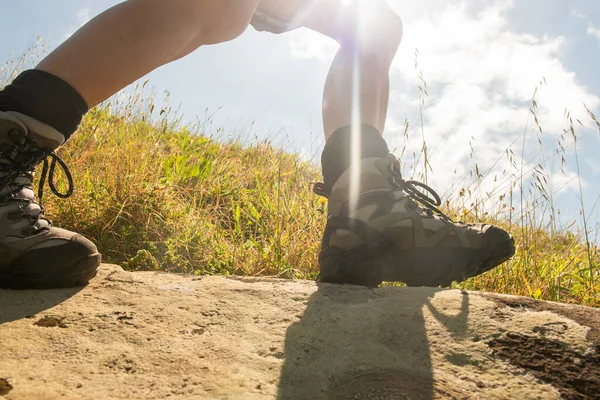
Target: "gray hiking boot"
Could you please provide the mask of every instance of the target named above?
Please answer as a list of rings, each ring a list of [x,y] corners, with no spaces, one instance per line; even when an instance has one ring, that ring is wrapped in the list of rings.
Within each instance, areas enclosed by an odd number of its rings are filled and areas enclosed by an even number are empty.
[[[95,245],[81,235],[51,226],[51,222],[43,217],[43,209],[36,201],[32,186],[34,171],[43,160],[44,165],[40,185],[39,196],[41,197],[46,175],[51,190],[60,197],[68,197],[72,191],[72,179],[65,164],[52,152],[65,141],[63,135],[51,127],[22,114],[10,112],[0,112],[0,288],[37,289],[67,287],[82,285],[94,277],[102,258]],[[54,185],[53,176],[57,163],[65,172],[69,180],[69,191],[65,194],[60,193]],[[47,162],[48,157],[52,159],[51,164]]]
[[[455,223],[437,208],[441,203],[438,195],[426,185],[412,181],[405,181],[401,178],[399,161],[391,154],[383,158],[364,158],[360,167],[360,185],[356,204],[350,203],[351,169],[347,170],[336,182],[328,194],[323,184],[315,185],[315,193],[329,197],[328,217],[320,255],[320,280],[325,282],[354,284],[375,287],[383,281],[403,282],[410,286],[448,286],[454,281],[461,281],[488,271],[515,255],[514,240],[505,230],[489,225]],[[433,197],[425,196],[417,187],[428,191]]]

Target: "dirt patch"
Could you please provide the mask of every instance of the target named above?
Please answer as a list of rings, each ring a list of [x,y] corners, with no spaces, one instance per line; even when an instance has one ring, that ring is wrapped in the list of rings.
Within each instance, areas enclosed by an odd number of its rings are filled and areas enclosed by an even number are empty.
[[[354,400],[367,399],[390,400],[427,400],[433,398],[440,398],[467,399],[465,395],[451,389],[441,381],[434,381],[429,377],[425,377],[420,374],[405,370],[380,370],[376,371],[368,371],[358,374],[336,384],[329,389],[327,398],[331,400]]]
[[[570,400],[588,399],[595,398],[600,392],[600,355],[596,353],[592,354],[582,354],[573,350],[558,342],[542,338],[515,333],[508,333],[502,337],[490,340],[489,345],[495,355],[507,358],[514,365],[526,370],[537,378],[555,387],[561,394],[563,398]]]
[[[109,360],[103,365],[110,370],[119,371],[124,372],[128,374],[134,374],[138,372],[138,370],[135,361],[129,358],[126,358],[126,355],[122,355],[122,358],[117,358]]]
[[[64,322],[65,318],[63,317],[45,316],[40,319],[34,323],[34,325],[42,327],[53,327],[66,328],[69,326]]]
[[[8,394],[13,388],[12,385],[10,385],[6,379],[0,378],[0,396]]]
[[[481,296],[514,309],[522,308],[535,311],[549,311],[557,314],[572,320],[579,324],[591,328],[587,335],[587,340],[591,342],[595,347],[597,353],[600,353],[600,310],[588,307],[570,305],[566,305],[555,303],[545,302],[533,299],[518,297],[508,297],[486,294]]]

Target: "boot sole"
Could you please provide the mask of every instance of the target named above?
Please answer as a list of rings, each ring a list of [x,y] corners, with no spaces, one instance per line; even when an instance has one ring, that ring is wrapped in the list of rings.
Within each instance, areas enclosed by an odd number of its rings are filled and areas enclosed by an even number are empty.
[[[0,288],[5,289],[11,289],[24,290],[31,289],[35,290],[40,289],[48,289],[65,288],[86,285],[90,280],[96,276],[99,267],[101,263],[101,253],[96,253],[87,256],[59,270],[39,271],[32,272],[30,271],[13,271],[15,270],[0,271]]]
[[[337,248],[331,247],[321,253],[319,259],[321,268],[320,281],[331,283],[343,283],[359,285],[370,287],[376,287],[384,281],[393,282],[403,282],[410,286],[448,287],[455,281],[460,282],[483,273],[497,266],[511,258],[515,254],[514,239],[510,239],[506,241],[482,250],[459,248],[422,249],[404,250],[393,248],[385,248],[359,249],[348,252],[344,252]]]

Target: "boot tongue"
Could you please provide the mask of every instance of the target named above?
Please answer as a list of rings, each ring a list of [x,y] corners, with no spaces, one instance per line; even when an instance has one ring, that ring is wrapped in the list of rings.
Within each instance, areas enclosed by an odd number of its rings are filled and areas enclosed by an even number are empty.
[[[25,132],[29,139],[41,148],[48,150],[53,151],[65,142],[65,137],[58,131],[49,125],[28,116],[17,112],[10,111],[6,113],[14,118],[19,122],[26,127]]]
[[[65,141],[65,137],[62,134],[52,127],[26,115],[16,112],[11,111],[7,112],[0,111],[0,178],[4,177],[15,167],[27,165],[28,167],[34,167],[45,158],[44,153],[48,154],[53,151]]]
[[[65,141],[65,137],[54,128],[24,114],[11,111],[6,112],[0,111],[0,195],[6,195],[16,190],[20,187],[31,186],[35,169],[40,162]]]
[[[391,182],[392,177],[391,168],[393,160],[389,157],[379,158],[381,157],[373,157],[371,158],[364,158],[360,160],[360,164],[357,170],[356,176],[353,176],[353,168],[351,167],[346,170],[334,184],[332,188],[332,193],[342,190],[350,191],[350,186],[355,182],[359,184],[358,193],[362,194],[373,191],[387,191],[395,189]]]
[[[0,153],[4,154],[0,158],[0,216],[5,212],[20,211],[22,216],[10,228],[20,230],[30,226],[38,230],[50,226],[50,222],[42,217],[43,209],[36,201],[32,185],[34,170],[41,160],[65,141],[64,136],[55,129],[28,116],[14,112],[0,112]],[[18,168],[26,166],[24,171]]]

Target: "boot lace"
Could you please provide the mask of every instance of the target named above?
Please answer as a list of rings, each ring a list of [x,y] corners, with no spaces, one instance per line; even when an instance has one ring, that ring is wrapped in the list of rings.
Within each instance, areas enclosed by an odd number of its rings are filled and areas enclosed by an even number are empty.
[[[43,213],[42,200],[46,183],[47,183],[52,193],[60,198],[68,198],[73,194],[74,186],[72,175],[65,162],[53,151],[41,148],[17,131],[12,131],[10,135],[16,145],[0,150],[0,194],[0,205],[5,204],[12,199],[20,204],[20,209],[23,216],[31,217],[36,220],[40,218]],[[35,199],[28,199],[18,195],[23,189],[32,189],[35,168],[42,162],[42,170],[38,186],[39,212],[26,207],[31,203],[35,203]],[[67,188],[64,193],[57,188],[55,175],[58,165],[67,179]]]
[[[38,197],[41,204],[44,191],[44,187],[47,179],[48,186],[53,194],[60,198],[65,199],[71,196],[74,190],[74,184],[72,175],[66,163],[54,152],[50,152],[43,160],[43,165],[38,188]],[[67,180],[68,185],[65,193],[60,192],[56,186],[55,179],[55,174],[57,163],[62,170]],[[51,162],[47,162],[50,157]]]
[[[439,217],[448,222],[452,222],[451,218],[449,217],[439,209],[442,203],[440,196],[429,186],[421,182],[413,180],[404,180],[400,170],[400,164],[397,160],[392,164],[391,173],[392,171],[393,182],[398,188],[407,194],[410,200],[423,207],[425,212],[430,215],[437,214]],[[417,188],[420,188],[428,194],[426,194]]]
[[[418,207],[429,215],[436,214],[445,221],[452,222],[451,218],[442,212],[439,208],[442,203],[440,196],[429,186],[420,182],[412,180],[404,180],[400,170],[400,163],[396,159],[391,166],[390,171],[392,175],[391,183],[408,196],[411,203],[414,207]],[[314,183],[313,192],[318,195],[327,198],[331,195],[331,190],[323,183]],[[425,193],[418,189],[422,189]]]

